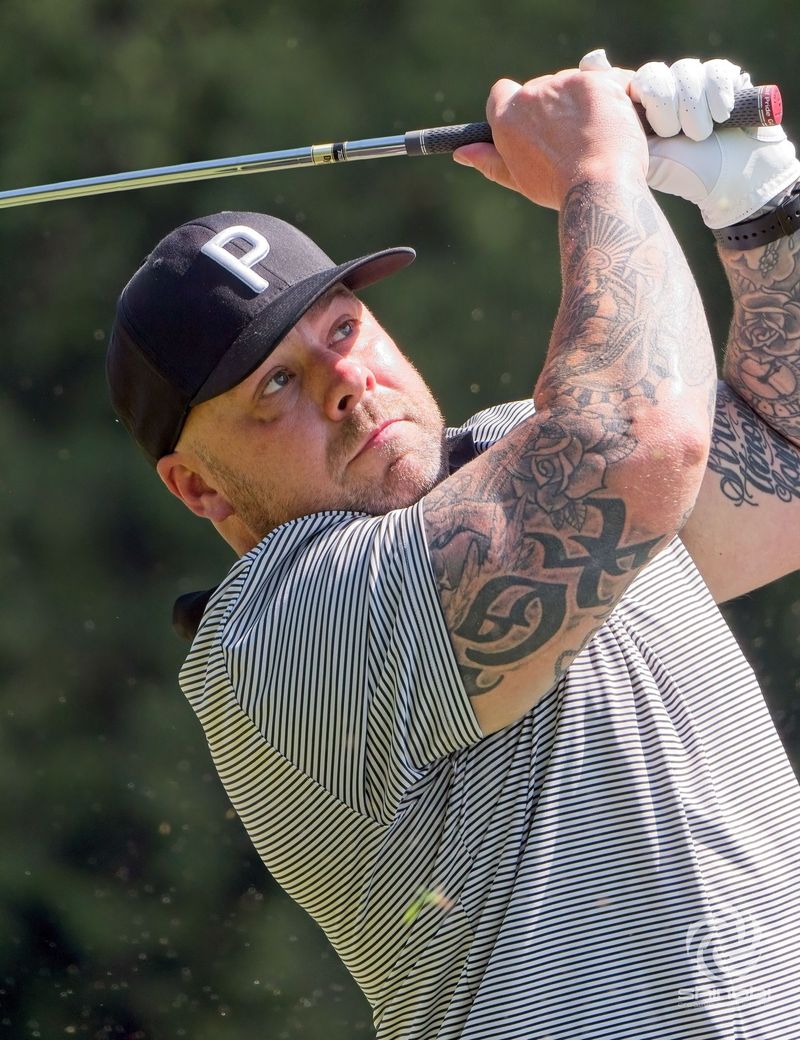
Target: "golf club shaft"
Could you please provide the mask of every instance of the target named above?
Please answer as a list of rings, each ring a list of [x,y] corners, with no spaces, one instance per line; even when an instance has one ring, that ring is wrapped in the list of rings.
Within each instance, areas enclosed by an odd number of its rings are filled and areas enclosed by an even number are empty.
[[[481,122],[411,131],[397,136],[372,138],[182,164],[81,179],[0,192],[0,209],[51,201],[164,185],[252,173],[259,173],[363,159],[450,153],[464,144],[493,141],[488,123]],[[781,94],[776,86],[760,86],[737,92],[730,118],[723,125],[732,126],[776,125],[782,121]],[[640,116],[647,127],[643,111],[639,109]]]

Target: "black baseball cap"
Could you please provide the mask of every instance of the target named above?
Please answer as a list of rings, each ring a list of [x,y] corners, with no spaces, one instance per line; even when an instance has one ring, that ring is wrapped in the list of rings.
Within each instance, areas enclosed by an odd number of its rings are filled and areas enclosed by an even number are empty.
[[[328,289],[340,282],[354,292],[409,265],[416,255],[408,246],[384,250],[337,265],[301,230],[273,216],[249,212],[222,212],[190,221],[170,233],[155,248],[120,294],[108,349],[106,370],[114,409],[152,463],[173,450],[191,408],[236,386],[262,362],[310,307]]]

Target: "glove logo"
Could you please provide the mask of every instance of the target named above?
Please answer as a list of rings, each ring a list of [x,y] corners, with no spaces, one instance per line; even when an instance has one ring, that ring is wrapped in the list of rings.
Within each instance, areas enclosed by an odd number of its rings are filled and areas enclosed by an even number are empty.
[[[269,282],[251,269],[266,256],[270,250],[270,245],[265,237],[253,229],[244,225],[237,225],[221,230],[201,247],[201,252],[220,265],[250,288],[253,292],[260,294],[269,287]],[[223,247],[237,239],[242,239],[251,246],[250,250],[240,257],[235,256]]]

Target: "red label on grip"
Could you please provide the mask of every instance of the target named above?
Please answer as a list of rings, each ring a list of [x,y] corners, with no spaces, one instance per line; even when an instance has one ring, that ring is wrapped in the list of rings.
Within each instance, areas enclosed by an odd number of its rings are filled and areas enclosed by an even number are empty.
[[[779,88],[775,85],[763,86],[759,89],[759,112],[761,125],[770,126],[780,125],[782,121],[782,99]]]

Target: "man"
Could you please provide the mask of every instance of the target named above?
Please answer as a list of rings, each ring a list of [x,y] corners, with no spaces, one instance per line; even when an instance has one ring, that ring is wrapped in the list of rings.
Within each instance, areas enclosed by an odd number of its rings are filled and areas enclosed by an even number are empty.
[[[526,83],[498,82],[487,103],[495,144],[462,149],[460,158],[536,203],[559,209],[564,295],[533,400],[486,411],[448,434],[424,382],[354,292],[411,262],[410,250],[389,250],[337,266],[294,228],[259,214],[219,214],[184,225],[161,242],[123,292],[109,355],[109,376],[117,409],[171,491],[214,526],[241,557],[206,606],[180,681],[204,727],[220,778],[267,867],[322,927],[371,1002],[380,1038],[799,1037],[800,1033],[800,838],[798,789],[752,675],[714,605],[796,567],[798,499],[777,490],[799,458],[796,240],[782,230],[757,251],[726,255],[737,306],[720,394],[708,330],[692,276],[645,182],[648,174],[676,193],[693,192],[713,227],[722,212],[741,222],[792,186],[800,173],[788,141],[742,134],[732,146],[746,156],[734,175],[723,133],[706,138],[725,160],[727,182],[705,152],[696,166],[660,141],[652,159],[621,77],[595,56],[584,67]],[[629,88],[653,116],[690,129],[698,104],[729,108],[739,69],[695,65],[641,70]],[[736,478],[747,491],[740,503],[728,493]],[[762,460],[757,481],[741,460]],[[770,307],[772,336],[758,332]]]

